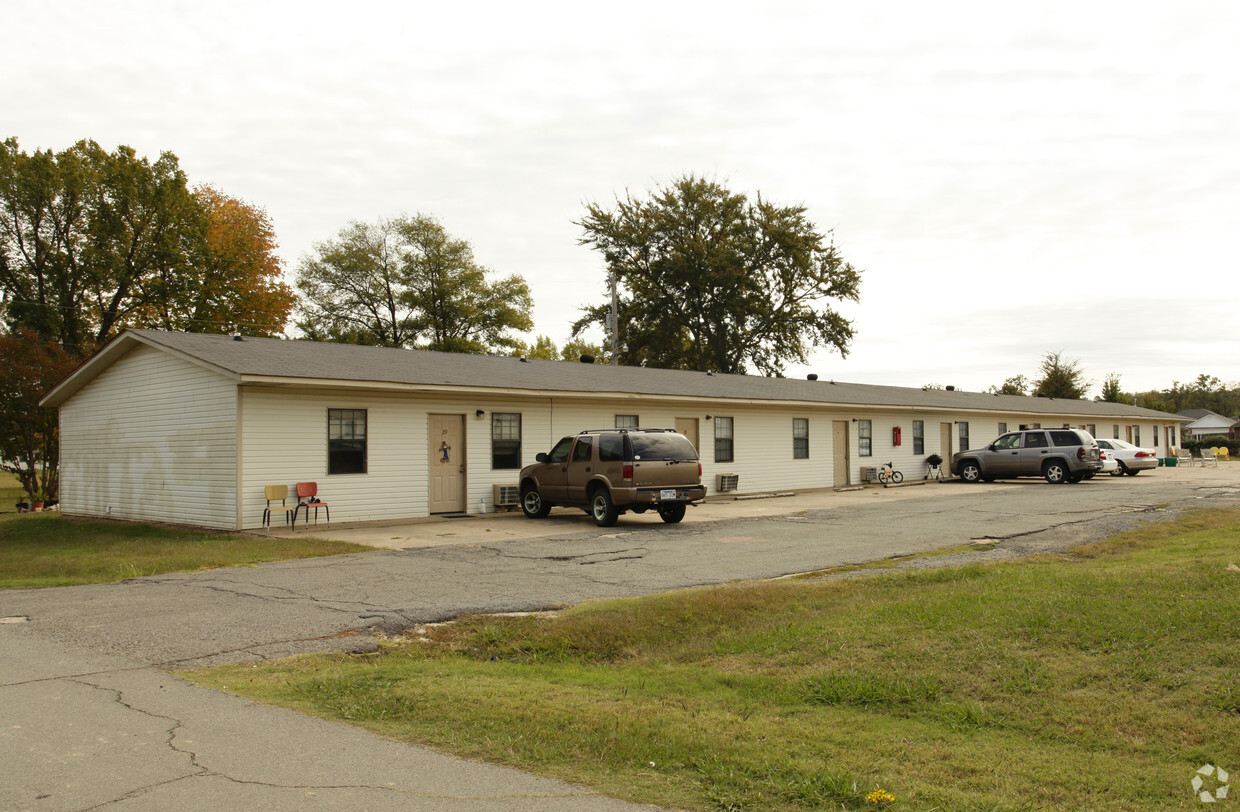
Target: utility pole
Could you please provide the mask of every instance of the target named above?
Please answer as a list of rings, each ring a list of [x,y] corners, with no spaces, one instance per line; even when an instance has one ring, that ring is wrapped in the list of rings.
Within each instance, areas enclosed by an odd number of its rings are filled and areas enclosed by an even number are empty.
[[[619,365],[618,309],[617,278],[614,272],[609,274],[611,302],[611,308],[608,320],[608,326],[611,339],[611,365]]]

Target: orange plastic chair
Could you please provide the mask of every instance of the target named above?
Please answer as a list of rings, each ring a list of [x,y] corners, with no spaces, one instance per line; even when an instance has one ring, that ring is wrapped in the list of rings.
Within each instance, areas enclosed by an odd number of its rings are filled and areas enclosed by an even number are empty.
[[[295,529],[297,511],[303,508],[307,511],[305,524],[309,526],[310,508],[314,508],[315,522],[317,526],[317,515],[320,508],[326,511],[327,526],[330,527],[330,510],[328,504],[318,499],[317,494],[317,482],[301,482],[296,484],[296,492],[298,499],[298,504],[294,511],[293,528]]]
[[[290,521],[290,512],[292,521],[295,527],[295,521],[297,506],[287,504],[289,490],[287,485],[269,485],[265,487],[266,505],[263,516],[263,524],[270,534],[272,514],[276,512],[284,512],[286,526]],[[278,506],[272,504],[276,500],[282,503]]]

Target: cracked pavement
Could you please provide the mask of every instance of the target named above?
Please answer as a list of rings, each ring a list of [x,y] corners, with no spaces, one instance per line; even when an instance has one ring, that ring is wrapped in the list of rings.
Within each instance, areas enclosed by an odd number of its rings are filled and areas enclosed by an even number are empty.
[[[990,542],[976,551],[893,562],[893,566],[932,566],[1015,557],[1070,547],[1193,507],[1240,506],[1240,465],[1210,469],[1162,469],[1134,478],[1101,477],[1078,485],[1054,486],[1032,480],[976,485],[948,483],[743,502],[707,503],[677,526],[626,515],[615,528],[597,528],[580,512],[565,512],[540,522],[505,516],[394,528],[340,528],[329,535],[349,540],[401,538],[403,548],[321,559],[133,579],[119,584],[0,592],[0,778],[0,808],[33,810],[291,808],[447,810],[597,810],[650,809],[603,797],[587,789],[392,742],[358,730],[190,685],[166,669],[249,662],[319,650],[371,651],[383,636],[468,613],[543,610],[601,598],[633,596],[749,578],[772,578],[891,558],[981,540]]]

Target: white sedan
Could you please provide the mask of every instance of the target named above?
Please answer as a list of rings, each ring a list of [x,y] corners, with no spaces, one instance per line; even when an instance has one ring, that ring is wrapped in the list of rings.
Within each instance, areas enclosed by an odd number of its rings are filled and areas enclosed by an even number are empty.
[[[1101,448],[1101,441],[1100,443],[1100,456],[1103,466],[1099,473],[1108,473],[1112,475],[1118,475],[1119,468],[1117,459],[1113,450]]]
[[[1157,468],[1158,462],[1157,454],[1154,450],[1140,447],[1119,439],[1097,439],[1100,450],[1104,450],[1117,461],[1117,468],[1110,474],[1117,476],[1125,474],[1135,476],[1142,470]]]

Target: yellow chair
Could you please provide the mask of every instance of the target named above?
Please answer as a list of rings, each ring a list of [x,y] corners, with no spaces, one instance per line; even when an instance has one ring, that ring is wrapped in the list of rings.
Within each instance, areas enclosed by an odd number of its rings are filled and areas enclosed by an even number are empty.
[[[1224,446],[1216,449],[1217,457],[1225,461],[1229,460],[1230,452],[1228,447]]]
[[[295,521],[297,506],[287,504],[289,489],[287,485],[269,485],[265,487],[266,505],[263,516],[263,524],[270,533],[271,520],[273,512],[283,512],[286,518],[286,525]],[[278,499],[282,504],[277,506],[272,503]]]

